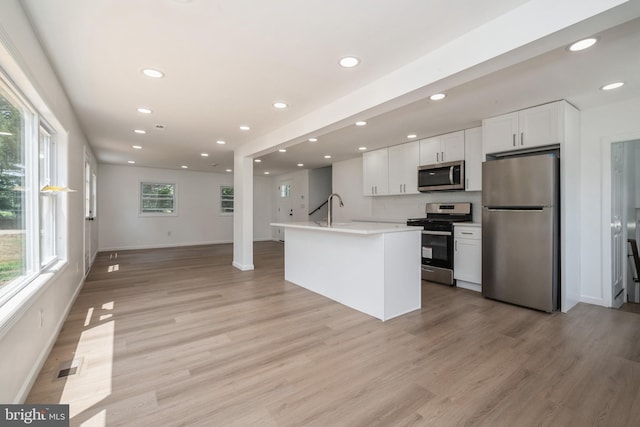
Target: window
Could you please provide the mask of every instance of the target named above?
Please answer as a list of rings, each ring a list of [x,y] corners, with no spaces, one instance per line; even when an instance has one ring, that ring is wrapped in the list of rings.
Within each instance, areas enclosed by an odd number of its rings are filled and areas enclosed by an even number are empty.
[[[232,186],[220,186],[220,199],[221,213],[226,214],[232,214],[234,211],[234,190]]]
[[[60,257],[57,241],[57,212],[60,208],[64,194],[56,191],[39,191],[46,186],[61,186],[57,179],[57,150],[55,132],[45,123],[34,109],[0,76],[0,306],[4,303],[51,265]]]
[[[0,86],[0,228],[2,232],[0,236],[0,286],[4,286],[17,278],[26,274],[28,269],[26,228],[27,224],[26,211],[26,198],[27,192],[25,154],[26,149],[25,138],[25,131],[28,113],[24,107],[8,92],[7,88]]]
[[[156,183],[142,182],[140,188],[140,212],[143,214],[176,214],[176,209],[175,197],[176,193],[176,185],[171,183]]]
[[[56,206],[57,194],[50,192],[40,192],[40,260],[41,266],[45,266],[55,259],[56,255],[56,232],[55,228],[56,220]],[[56,186],[56,156],[55,143],[49,130],[45,126],[40,126],[39,139],[39,188],[41,189],[48,185]]]

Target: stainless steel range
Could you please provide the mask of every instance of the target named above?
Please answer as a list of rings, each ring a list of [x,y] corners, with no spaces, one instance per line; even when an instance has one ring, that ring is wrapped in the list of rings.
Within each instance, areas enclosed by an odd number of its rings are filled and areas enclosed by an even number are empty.
[[[423,227],[421,248],[422,256],[422,279],[452,286],[455,284],[453,276],[454,262],[453,249],[454,245],[453,238],[453,223],[472,221],[472,203],[427,203],[425,208],[426,218],[415,218],[407,220],[407,225]]]

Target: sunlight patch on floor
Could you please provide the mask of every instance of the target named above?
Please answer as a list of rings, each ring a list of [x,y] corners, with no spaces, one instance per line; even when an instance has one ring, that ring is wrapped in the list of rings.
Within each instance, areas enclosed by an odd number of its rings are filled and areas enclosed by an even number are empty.
[[[76,349],[76,357],[83,357],[84,363],[79,372],[75,375],[68,377],[61,396],[60,401],[70,404],[70,419],[95,405],[111,394],[112,390],[112,370],[114,346],[114,321],[112,320],[86,330],[82,332]]]

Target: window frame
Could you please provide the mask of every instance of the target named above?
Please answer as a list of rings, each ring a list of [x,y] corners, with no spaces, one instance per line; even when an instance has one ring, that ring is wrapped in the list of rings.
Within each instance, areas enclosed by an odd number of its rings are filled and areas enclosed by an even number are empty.
[[[44,262],[41,252],[41,217],[44,193],[40,191],[41,175],[40,151],[41,145],[41,131],[47,134],[50,143],[47,162],[49,170],[49,179],[59,179],[58,168],[61,163],[59,157],[60,149],[56,139],[57,131],[44,120],[42,113],[36,109],[31,101],[13,84],[13,80],[0,68],[0,87],[4,98],[15,108],[21,111],[22,140],[20,149],[22,158],[20,165],[24,170],[23,186],[25,190],[22,201],[24,238],[22,258],[22,273],[0,286],[0,312],[5,313],[5,306],[9,310],[20,302],[13,302],[16,297],[32,285],[38,288],[48,281],[52,272],[57,271],[66,261],[66,243],[58,243],[58,236],[62,235],[64,229],[59,222],[59,211],[65,207],[65,201],[59,201],[60,193],[45,194],[52,200],[52,217],[49,224],[53,234],[49,237],[53,254]],[[4,314],[0,320],[1,327],[5,319]],[[59,185],[59,182],[51,182],[50,185]]]
[[[219,216],[233,216],[235,209],[235,193],[233,185],[221,185],[219,195]],[[231,200],[232,204],[231,211],[225,211],[225,207],[223,205],[223,201],[229,201],[228,197],[223,194],[224,189],[230,189],[232,190],[233,194]]]
[[[138,216],[143,217],[165,217],[178,216],[178,184],[174,182],[159,181],[151,180],[140,180],[138,188],[138,202],[139,200]],[[143,185],[168,185],[173,186],[173,212],[145,212],[143,209]]]

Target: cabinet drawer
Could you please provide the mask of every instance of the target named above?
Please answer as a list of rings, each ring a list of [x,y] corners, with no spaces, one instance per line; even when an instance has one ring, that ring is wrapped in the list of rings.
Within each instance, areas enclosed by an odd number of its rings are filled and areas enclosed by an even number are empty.
[[[475,227],[455,226],[454,231],[454,237],[457,239],[469,239],[480,240],[482,236],[482,232],[480,227]]]

